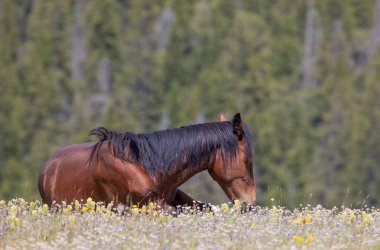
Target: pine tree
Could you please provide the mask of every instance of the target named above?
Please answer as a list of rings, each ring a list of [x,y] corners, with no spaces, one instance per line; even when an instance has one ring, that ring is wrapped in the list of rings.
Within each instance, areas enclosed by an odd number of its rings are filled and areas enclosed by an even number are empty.
[[[0,196],[9,199],[15,194],[21,195],[23,186],[19,184],[25,179],[23,166],[18,162],[22,157],[22,146],[21,140],[22,126],[20,123],[24,117],[20,114],[20,109],[24,104],[20,94],[22,91],[18,75],[19,66],[15,62],[19,63],[20,58],[20,54],[22,50],[22,41],[21,36],[22,30],[17,26],[17,22],[25,18],[19,14],[24,9],[12,1],[0,1],[0,94],[0,105],[1,109],[0,116],[0,136],[2,139],[0,146]]]
[[[23,131],[20,138],[23,142],[22,153],[24,156],[22,163],[25,169],[25,173],[30,176],[24,185],[24,195],[36,194],[36,187],[35,183],[38,170],[42,164],[57,148],[56,142],[60,140],[59,135],[61,131],[57,124],[63,125],[66,120],[67,114],[65,110],[69,104],[64,98],[70,95],[68,79],[69,75],[67,54],[65,49],[68,43],[67,37],[68,23],[67,17],[70,10],[70,4],[67,2],[50,2],[45,4],[43,1],[34,1],[28,21],[29,25],[26,34],[28,38],[26,44],[25,56],[22,61],[22,68],[21,72],[22,82],[22,97],[25,103],[21,110],[23,117],[22,121]]]

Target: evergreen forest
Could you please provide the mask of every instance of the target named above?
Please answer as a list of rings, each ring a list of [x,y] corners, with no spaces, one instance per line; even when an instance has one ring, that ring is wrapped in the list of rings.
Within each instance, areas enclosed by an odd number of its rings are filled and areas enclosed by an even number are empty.
[[[292,207],[302,204],[357,207],[380,205],[380,0],[196,0],[192,1],[156,0],[0,0],[0,199],[19,197],[38,200],[37,177],[42,164],[57,150],[65,145],[96,140],[87,136],[89,129],[102,126],[118,131],[146,132],[192,124],[217,121],[218,112],[224,112],[229,119],[238,111],[255,136],[254,170],[259,205],[277,204]],[[220,187],[209,177],[207,171],[186,182],[183,188],[195,198],[206,202],[221,203],[227,199]]]

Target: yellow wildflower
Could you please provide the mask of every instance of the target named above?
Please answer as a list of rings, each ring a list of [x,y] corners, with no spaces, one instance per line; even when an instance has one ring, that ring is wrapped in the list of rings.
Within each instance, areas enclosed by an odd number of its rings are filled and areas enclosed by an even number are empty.
[[[305,239],[306,237],[306,243],[309,244],[312,242],[312,235],[310,233],[306,233]]]
[[[154,210],[155,206],[153,202],[150,202],[148,206],[149,211],[150,210]]]
[[[37,215],[37,211],[36,210],[32,210],[31,215],[33,217],[35,217]]]
[[[45,214],[48,210],[49,208],[47,204],[43,204],[42,209],[43,214]]]
[[[276,206],[273,206],[270,212],[271,216],[271,220],[274,221],[276,220],[278,215],[278,211]]]
[[[113,206],[113,202],[109,203],[107,206],[107,210],[110,211],[111,211],[111,210]]]
[[[25,204],[25,200],[23,198],[19,198],[19,200],[20,206],[24,206]]]
[[[139,213],[139,209],[136,207],[132,208],[131,209],[131,213],[133,216],[137,216]]]
[[[70,215],[69,217],[68,215],[68,223],[70,227],[74,227],[72,226],[74,225],[76,221],[76,217],[74,215]]]
[[[297,218],[298,219],[294,219],[292,222],[295,224],[300,224],[302,222],[302,218]]]
[[[12,229],[15,229],[19,224],[19,219],[16,217],[12,215],[13,216],[8,217],[8,220],[10,224],[10,228]]]
[[[297,235],[293,237],[293,240],[297,243],[302,243],[303,242],[303,238],[304,237],[300,236]]]
[[[80,210],[80,204],[78,200],[75,200],[74,205],[76,213],[77,212],[81,211]]]
[[[14,222],[16,226],[19,226],[19,219],[17,218],[15,218]]]
[[[226,213],[228,212],[229,208],[227,204],[226,203],[222,203],[224,204],[221,204],[221,212]]]
[[[361,212],[362,217],[366,217],[367,215],[368,214],[364,211]]]
[[[14,222],[16,218],[14,215],[12,215],[8,217],[8,221],[10,222]]]
[[[241,206],[240,200],[236,199],[235,201],[234,199],[234,205],[235,207],[240,208]]]
[[[96,203],[91,199],[93,198],[89,197],[86,202],[86,206],[88,210],[90,210],[91,213],[95,213],[95,205]]]
[[[160,213],[159,218],[160,223],[162,224],[166,224],[166,219],[164,214],[162,213]]]
[[[17,206],[13,205],[12,207],[11,205],[11,213],[12,215],[16,215],[17,213]]]
[[[145,214],[147,211],[147,207],[144,205],[143,205],[140,210],[142,214]]]
[[[276,214],[277,212],[277,207],[275,206],[273,206],[271,212],[272,214]]]
[[[301,219],[303,219],[303,223],[310,223],[312,221],[311,217],[306,216]]]
[[[6,203],[4,200],[0,200],[0,206],[4,206]]]
[[[305,217],[300,217],[294,220],[293,221],[294,224],[299,224],[304,223],[302,224],[309,223],[312,221],[312,218],[307,216],[303,216]]]
[[[33,211],[35,207],[35,203],[34,202],[30,202],[29,205],[29,213],[33,213],[31,212]]]
[[[345,210],[342,214],[342,219],[343,217],[344,222],[348,222],[348,214]]]
[[[70,214],[72,210],[72,206],[70,205],[68,205],[65,210],[65,214],[68,215]]]
[[[362,211],[362,222],[364,225],[368,225],[372,224],[373,220],[372,216],[367,214],[365,211]]]
[[[356,217],[354,211],[350,209],[346,210],[342,213],[342,215],[344,222],[349,223],[355,221]]]
[[[105,209],[105,206],[104,205],[98,206],[100,205],[96,206],[96,212],[97,214],[101,214]]]
[[[87,211],[89,209],[86,207],[82,207],[81,212],[83,213]]]
[[[355,214],[353,210],[349,210],[351,221],[354,221],[356,218]]]

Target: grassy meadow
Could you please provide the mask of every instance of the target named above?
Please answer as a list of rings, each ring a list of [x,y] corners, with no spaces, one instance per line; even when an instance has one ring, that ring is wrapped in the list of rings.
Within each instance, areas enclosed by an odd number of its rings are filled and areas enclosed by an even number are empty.
[[[339,208],[327,209],[319,205],[315,207],[308,206],[300,206],[292,211],[282,207],[255,207],[252,211],[245,213],[240,213],[240,203],[224,204],[214,207],[213,211],[200,212],[190,207],[183,208],[183,212],[176,216],[164,214],[153,203],[139,208],[135,206],[128,209],[97,204],[90,199],[81,203],[55,205],[51,208],[38,202],[27,202],[23,199],[14,199],[10,201],[0,201],[0,248],[7,249],[163,249],[380,249],[380,210],[373,208],[352,209],[343,207]]]

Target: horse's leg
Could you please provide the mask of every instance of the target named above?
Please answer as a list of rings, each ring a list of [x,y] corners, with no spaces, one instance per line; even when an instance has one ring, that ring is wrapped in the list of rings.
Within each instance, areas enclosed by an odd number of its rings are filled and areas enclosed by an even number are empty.
[[[176,192],[174,199],[174,200],[172,203],[173,206],[196,206],[196,208],[202,211],[206,209],[207,208],[211,208],[210,206],[201,202],[195,200],[191,197],[179,189],[177,189]]]

